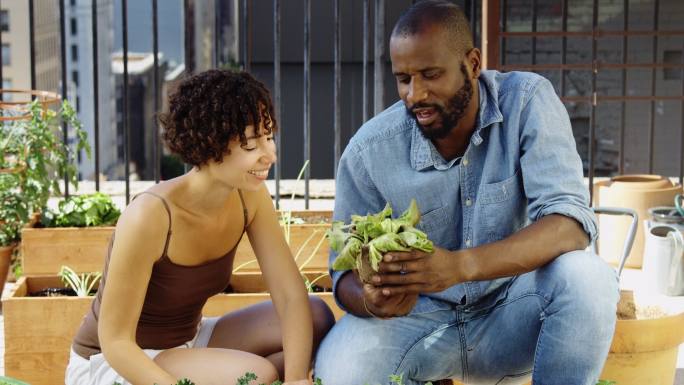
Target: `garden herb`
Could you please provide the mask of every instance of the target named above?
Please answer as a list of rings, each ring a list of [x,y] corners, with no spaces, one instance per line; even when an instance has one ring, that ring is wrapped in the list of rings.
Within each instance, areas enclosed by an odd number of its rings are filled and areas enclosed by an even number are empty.
[[[415,199],[413,199],[408,209],[397,219],[392,219],[392,208],[388,202],[382,211],[364,216],[351,215],[351,224],[346,225],[342,222],[333,222],[332,227],[328,234],[330,246],[334,251],[339,253],[333,264],[333,270],[340,271],[344,270],[357,269],[363,281],[367,282],[372,272],[365,267],[363,254],[368,254],[368,262],[373,271],[377,272],[379,264],[384,253],[395,251],[408,251],[414,249],[430,253],[434,250],[434,246],[425,233],[414,227],[420,220],[420,213]]]

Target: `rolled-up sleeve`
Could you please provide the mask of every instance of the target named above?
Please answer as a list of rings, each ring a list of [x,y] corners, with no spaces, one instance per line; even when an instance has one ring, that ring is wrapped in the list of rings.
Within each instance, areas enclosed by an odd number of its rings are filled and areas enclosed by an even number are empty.
[[[520,141],[521,147],[521,167],[525,192],[528,199],[528,213],[530,220],[535,221],[546,215],[559,214],[572,218],[578,221],[593,242],[597,236],[596,218],[589,205],[589,192],[583,181],[582,161],[576,149],[576,145],[567,111],[548,80],[541,78],[533,89],[521,115]]]
[[[381,211],[385,203],[369,177],[360,153],[355,146],[350,144],[344,152],[339,162],[336,180],[336,193],[333,221],[342,221],[348,224],[351,220],[351,215],[364,215]],[[346,310],[339,302],[337,290],[337,284],[342,276],[351,271],[332,271],[332,264],[337,255],[331,248],[329,256],[329,272],[333,282],[333,293],[337,303],[342,309]]]

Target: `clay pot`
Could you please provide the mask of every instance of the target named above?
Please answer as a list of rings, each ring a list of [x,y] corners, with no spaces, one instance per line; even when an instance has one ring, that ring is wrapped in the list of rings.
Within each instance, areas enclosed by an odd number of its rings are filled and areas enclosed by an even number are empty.
[[[634,209],[638,214],[640,219],[633,246],[626,262],[626,267],[641,268],[643,259],[644,239],[643,220],[648,219],[648,209],[657,206],[671,206],[675,196],[683,191],[681,185],[675,185],[668,178],[657,175],[624,175],[614,177],[609,180],[594,183],[594,207],[624,207]],[[611,264],[617,265],[621,253],[631,220],[630,218],[614,216],[599,216],[599,223],[600,240],[598,242],[598,251],[600,256]]]
[[[6,282],[10,267],[12,254],[17,245],[13,243],[12,245],[0,247],[0,294],[3,290]]]

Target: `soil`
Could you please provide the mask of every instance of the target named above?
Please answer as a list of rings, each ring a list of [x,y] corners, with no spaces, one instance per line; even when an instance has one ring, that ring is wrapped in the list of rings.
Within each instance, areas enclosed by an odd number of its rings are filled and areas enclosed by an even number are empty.
[[[72,297],[78,296],[74,290],[68,288],[50,287],[52,288],[47,288],[37,291],[29,293],[28,297],[57,297],[74,296]],[[96,293],[96,289],[90,292],[90,295],[94,295]]]
[[[634,301],[633,294],[623,292],[621,295],[621,299],[618,304],[617,311],[617,316],[618,320],[654,319],[663,317],[669,315],[660,306],[652,305],[641,305],[637,307],[636,303]]]
[[[371,281],[372,277],[375,273],[370,262],[369,257],[369,252],[367,246],[363,246],[361,256],[361,263],[358,270],[359,277],[363,283],[372,283]]]

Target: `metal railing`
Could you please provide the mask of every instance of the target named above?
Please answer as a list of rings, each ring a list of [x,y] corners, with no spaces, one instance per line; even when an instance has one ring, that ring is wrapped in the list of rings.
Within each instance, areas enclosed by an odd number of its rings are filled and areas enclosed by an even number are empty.
[[[649,173],[654,171],[654,153],[655,107],[657,101],[682,101],[682,122],[684,122],[684,55],[682,64],[657,62],[659,37],[684,37],[684,30],[659,30],[659,0],[655,0],[653,31],[629,30],[629,0],[624,0],[623,31],[599,30],[598,15],[599,0],[592,0],[592,30],[568,31],[568,0],[562,0],[561,31],[538,31],[538,8],[544,1],[536,0],[531,3],[531,31],[507,31],[508,15],[508,0],[468,0],[462,3],[467,15],[471,17],[473,36],[479,36],[480,27],[486,25],[487,45],[482,47],[489,68],[504,70],[558,71],[560,75],[559,94],[563,101],[589,104],[591,109],[589,129],[588,171],[589,183],[593,184],[596,152],[596,109],[599,102],[622,102],[620,130],[619,173],[625,170],[625,121],[626,101],[650,101],[649,158]],[[362,121],[366,121],[371,115],[369,107],[372,103],[374,115],[385,108],[384,67],[387,63],[386,53],[386,10],[397,5],[383,0],[360,0],[362,4],[363,33],[362,42]],[[342,137],[342,27],[341,0],[333,0],[333,101],[334,105],[332,122],[334,174],[344,145]],[[311,0],[302,0],[304,5],[304,19],[302,27],[304,46],[302,61],[303,89],[303,158],[311,160]],[[121,8],[121,29],[123,44],[123,107],[124,168],[126,203],[130,198],[131,127],[129,122],[128,57],[128,0],[119,0]],[[92,0],[92,23],[94,109],[95,189],[100,190],[100,125],[98,64],[102,59],[98,57],[98,5],[96,0]],[[273,14],[264,16],[273,19],[273,93],[276,118],[280,120],[282,112],[281,13],[283,5],[280,0],[272,0]],[[236,0],[240,15],[240,66],[247,71],[251,69],[253,53],[252,27],[255,16],[251,0]],[[682,90],[679,96],[656,96],[656,70],[665,69],[682,69]],[[158,0],[150,0],[152,8],[152,24],[151,28],[154,63],[154,108],[159,111],[160,105]],[[648,63],[629,63],[627,59],[628,38],[633,36],[651,36],[653,40],[652,62]],[[626,82],[627,70],[635,68],[651,69],[652,86],[651,95],[627,95]],[[507,64],[507,40],[522,37],[532,38],[530,64]],[[598,95],[596,83],[599,72],[605,69],[622,70],[622,95]],[[567,64],[567,39],[575,37],[592,38],[591,62]],[[618,63],[604,63],[597,59],[597,41],[605,37],[622,37],[622,61]],[[589,96],[567,96],[566,76],[567,71],[591,71],[591,92]],[[561,37],[560,63],[539,63],[537,59],[537,38]],[[34,0],[28,0],[31,86],[36,87],[36,59]],[[66,75],[65,12],[64,0],[57,0],[59,5],[61,50],[62,98],[67,99]],[[155,183],[160,180],[161,145],[159,135],[155,134],[153,143]],[[274,168],[276,206],[280,203],[282,167],[279,161]],[[311,170],[307,169],[304,178],[304,206],[309,209]],[[215,26],[214,41],[215,65],[221,65],[218,53],[221,43],[218,22]],[[371,103],[369,89],[371,78],[369,74],[371,38],[373,42],[373,75],[374,95]],[[682,139],[679,159],[681,184],[684,175],[684,124],[682,124]],[[195,50],[193,41],[185,37],[186,57]],[[192,13],[192,1],[183,0],[185,14]],[[281,138],[278,132],[277,149],[281,154]],[[64,141],[68,140],[67,127],[64,127]],[[371,18],[374,14],[375,21],[371,31]],[[155,119],[154,127],[156,134],[159,128]],[[66,185],[65,194],[70,194]]]
[[[684,53],[682,53],[682,63],[668,63],[658,62],[659,42],[660,38],[668,37],[681,38],[680,47],[684,51],[684,30],[660,30],[661,0],[653,0],[652,23],[652,30],[629,30],[630,9],[628,0],[623,0],[622,9],[622,30],[608,30],[599,28],[599,0],[592,0],[591,30],[568,31],[568,0],[561,0],[561,30],[553,31],[537,31],[537,25],[539,0],[531,2],[532,25],[530,31],[507,31],[510,0],[486,0],[486,6],[496,18],[501,14],[501,23],[489,22],[489,45],[486,49],[490,68],[506,71],[520,70],[529,71],[559,71],[560,76],[559,95],[563,102],[585,103],[590,105],[588,168],[589,185],[592,186],[595,175],[597,107],[601,102],[621,102],[620,127],[620,137],[618,171],[621,174],[625,172],[625,134],[627,102],[634,101],[643,101],[650,102],[650,123],[648,133],[648,173],[654,173],[656,101],[681,101],[681,142],[679,154],[679,183],[682,184],[684,177]],[[681,95],[657,95],[656,69],[681,69]],[[507,39],[531,37],[531,64],[507,64]],[[651,84],[650,95],[629,95],[627,88],[627,73],[628,69],[651,69]],[[541,64],[537,62],[537,38],[562,38],[560,63],[547,63]],[[566,73],[570,71],[591,71],[591,87],[589,96],[567,96]],[[567,64],[567,39],[571,38],[591,38],[591,62]],[[597,52],[597,45],[600,39],[610,37],[622,37],[622,62],[600,62]],[[640,63],[628,62],[629,37],[652,37],[651,52],[651,61]],[[597,78],[601,70],[621,70],[621,95],[601,95],[597,89]]]

